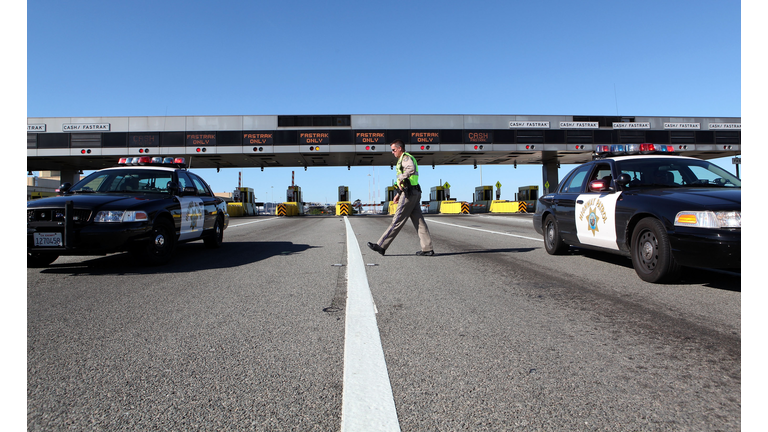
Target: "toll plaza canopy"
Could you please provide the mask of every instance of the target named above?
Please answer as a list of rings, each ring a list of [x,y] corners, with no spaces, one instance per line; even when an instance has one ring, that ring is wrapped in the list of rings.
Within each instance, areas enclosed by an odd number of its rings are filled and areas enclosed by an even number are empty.
[[[400,138],[422,166],[445,165],[541,164],[546,165],[583,163],[591,159],[594,146],[604,144],[654,143],[672,145],[679,154],[709,159],[741,154],[741,117],[688,117],[497,115],[236,115],[232,116],[28,117],[27,171],[56,171],[93,170],[113,166],[120,156],[183,156],[195,168],[358,166],[390,166],[394,163],[389,144]]]

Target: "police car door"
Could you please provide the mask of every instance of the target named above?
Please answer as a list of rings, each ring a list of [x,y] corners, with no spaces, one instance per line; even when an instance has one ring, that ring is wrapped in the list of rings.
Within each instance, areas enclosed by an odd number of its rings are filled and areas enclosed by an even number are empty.
[[[181,210],[180,240],[187,240],[197,238],[201,236],[203,232],[204,222],[204,204],[202,199],[198,196],[196,187],[185,171],[177,171],[181,191],[188,190],[175,198],[180,202]],[[185,189],[190,187],[193,189]]]
[[[570,244],[574,244],[577,240],[576,226],[574,222],[575,218],[575,210],[576,202],[582,191],[592,167],[591,165],[585,165],[578,168],[570,175],[565,180],[561,188],[555,195],[553,201],[553,207],[558,224],[560,234],[565,241]]]
[[[214,196],[206,182],[192,172],[185,173],[190,177],[197,190],[197,195],[202,201],[203,205],[204,223],[203,228],[206,230],[212,229],[218,214],[216,205],[222,200]]]
[[[619,250],[616,240],[616,225],[615,220],[617,202],[621,195],[621,191],[617,191],[614,183],[610,165],[606,162],[597,164],[591,174],[582,194],[577,197],[575,211],[576,217],[575,222],[579,243],[614,250]],[[595,180],[605,180],[612,186],[610,191],[593,192],[589,191],[589,183]]]

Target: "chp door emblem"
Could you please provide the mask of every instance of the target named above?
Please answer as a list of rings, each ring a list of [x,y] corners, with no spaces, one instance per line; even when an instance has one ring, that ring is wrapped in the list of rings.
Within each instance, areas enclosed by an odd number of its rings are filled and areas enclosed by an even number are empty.
[[[592,232],[593,237],[600,231],[598,226],[601,222],[601,218],[604,225],[608,218],[605,207],[600,198],[593,198],[584,204],[580,214],[579,219],[586,222],[588,230]]]

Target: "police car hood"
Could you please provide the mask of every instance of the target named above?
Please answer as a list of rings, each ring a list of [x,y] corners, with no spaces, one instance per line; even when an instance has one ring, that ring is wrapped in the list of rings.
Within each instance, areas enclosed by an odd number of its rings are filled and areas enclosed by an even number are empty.
[[[141,195],[109,194],[74,194],[69,195],[40,199],[27,202],[27,208],[64,208],[67,201],[72,201],[74,206],[78,208],[92,208],[90,209],[100,208],[108,205],[111,208],[123,208],[127,209],[144,202],[151,198]],[[160,197],[156,195],[154,198]]]
[[[735,210],[741,208],[741,188],[702,188],[683,187],[679,188],[652,189],[637,192],[642,195],[653,195],[660,199],[668,201],[672,204],[676,204],[686,206],[692,210],[696,210],[701,208],[715,210]]]

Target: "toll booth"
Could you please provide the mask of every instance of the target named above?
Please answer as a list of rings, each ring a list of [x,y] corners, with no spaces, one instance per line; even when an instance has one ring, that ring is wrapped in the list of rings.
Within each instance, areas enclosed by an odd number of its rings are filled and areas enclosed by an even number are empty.
[[[442,202],[447,200],[446,189],[442,186],[431,187],[430,194],[428,213],[432,214],[436,214],[440,213],[440,208]]]
[[[348,216],[353,214],[352,205],[350,201],[348,186],[338,186],[338,198],[336,206],[336,216]]]
[[[339,186],[338,191],[338,201],[343,202],[349,202],[350,200],[348,186]]]
[[[292,185],[288,187],[286,197],[286,204],[292,205],[296,207],[295,213],[299,215],[304,215],[304,208],[301,189],[299,186]]]
[[[521,210],[530,213],[536,212],[535,211],[536,204],[538,200],[539,190],[538,186],[534,185],[529,186],[523,186],[518,188],[518,193],[516,193],[515,201],[519,202],[521,206]],[[523,208],[523,203],[525,203]]]
[[[393,203],[396,193],[397,193],[394,186],[388,186],[385,190],[385,195],[386,199],[382,204],[382,210],[384,214],[394,214],[394,210],[390,211],[390,207],[397,206]]]
[[[474,198],[470,208],[470,213],[485,213],[489,212],[490,206],[493,199],[493,186],[479,186],[475,188]]]
[[[242,215],[253,216],[258,214],[257,205],[256,207],[254,192],[253,188],[239,187],[233,191],[233,201],[230,205],[234,207],[242,207]]]

